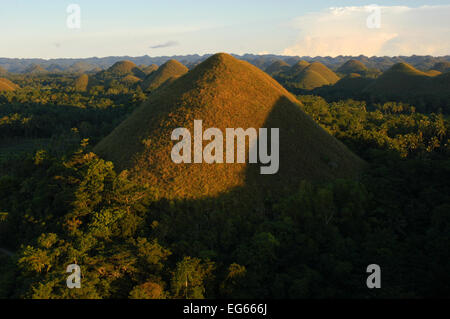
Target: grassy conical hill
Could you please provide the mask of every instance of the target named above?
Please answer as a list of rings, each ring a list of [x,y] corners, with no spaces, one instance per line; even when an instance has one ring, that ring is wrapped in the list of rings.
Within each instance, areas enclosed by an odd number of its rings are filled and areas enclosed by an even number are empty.
[[[238,60],[227,54],[216,54],[206,60],[188,73],[151,95],[147,101],[142,105],[95,147],[94,151],[101,156],[114,162],[117,168],[130,170],[131,175],[157,188],[162,197],[178,199],[214,197],[234,191],[251,194],[252,199],[268,193],[275,194],[296,189],[302,179],[321,180],[338,177],[354,177],[364,163],[341,143],[331,136],[302,111],[298,100],[266,73],[246,62]],[[214,127],[220,129],[224,135],[224,145],[226,128],[280,128],[279,148],[279,172],[273,175],[263,175],[259,173],[260,164],[231,163],[211,164],[202,163],[194,164],[174,164],[171,159],[171,151],[176,142],[171,140],[171,135],[174,129],[181,127],[187,128],[193,136],[194,120],[203,120],[203,130]],[[224,146],[224,160],[227,151]],[[203,148],[209,143],[204,141]]]
[[[74,86],[76,91],[83,92],[87,90],[89,83],[89,76],[86,74],[81,74],[75,81]]]
[[[297,76],[290,80],[293,85],[297,88],[305,90],[310,90],[321,87],[325,85],[330,85],[335,83],[339,80],[338,76],[324,65],[318,62],[312,63],[301,71]]]
[[[290,67],[287,63],[282,60],[278,60],[274,62],[268,67],[267,67],[265,71],[270,75],[274,75],[278,73],[283,72],[289,69]]]
[[[166,85],[181,76],[188,72],[188,68],[179,62],[175,60],[169,60],[155,71],[145,78],[142,84],[142,89],[148,91],[152,91],[158,88],[163,85]]]
[[[311,70],[316,72],[319,74],[331,84],[333,84],[337,82],[340,78],[331,70],[320,62],[314,62],[304,70]]]
[[[325,79],[322,75],[310,69],[305,70],[299,74],[295,80],[296,86],[301,89],[307,90],[311,90],[315,88],[330,84],[330,82]]]
[[[362,75],[366,74],[369,71],[367,67],[361,62],[357,60],[349,60],[337,69],[337,72],[346,75],[350,75],[348,74],[354,73]]]
[[[135,63],[131,62],[132,61],[124,60],[126,61],[121,61],[117,62],[107,70],[107,73],[117,76],[121,76],[132,75],[142,78],[145,77],[145,73],[137,67]]]
[[[9,80],[5,78],[0,78],[0,91],[13,91],[19,88],[19,86]]]
[[[415,93],[423,88],[429,76],[425,73],[416,69],[407,63],[397,63],[376,79],[371,85],[366,88],[367,91],[374,94],[402,96],[411,92]]]

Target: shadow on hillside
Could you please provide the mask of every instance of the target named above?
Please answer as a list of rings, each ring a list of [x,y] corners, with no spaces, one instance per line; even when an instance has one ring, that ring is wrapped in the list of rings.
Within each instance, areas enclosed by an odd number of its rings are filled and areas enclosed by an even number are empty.
[[[201,257],[212,257],[213,251],[222,251],[225,255],[220,258],[233,262],[232,256],[226,254],[233,252],[233,237],[239,238],[243,234],[251,234],[256,225],[261,225],[269,218],[273,218],[273,206],[282,199],[297,192],[303,180],[321,183],[327,183],[341,177],[355,177],[361,169],[359,159],[348,151],[346,147],[329,136],[291,101],[283,97],[273,107],[263,126],[267,128],[280,128],[279,148],[280,152],[279,171],[273,175],[260,175],[261,164],[249,164],[245,172],[245,185],[231,189],[217,196],[194,199],[161,199],[155,204],[156,210],[149,213],[149,224],[155,219],[169,228],[161,236],[175,236],[178,238],[166,237],[169,242],[177,242],[179,246],[175,250],[195,254],[200,253]],[[220,243],[220,249],[216,246]]]

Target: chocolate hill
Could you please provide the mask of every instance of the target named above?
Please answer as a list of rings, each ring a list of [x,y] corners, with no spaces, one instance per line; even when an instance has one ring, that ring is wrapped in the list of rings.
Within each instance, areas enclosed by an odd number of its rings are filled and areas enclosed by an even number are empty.
[[[346,148],[343,144],[330,135],[301,110],[300,102],[269,75],[249,63],[238,60],[227,54],[222,53],[214,55],[183,76],[153,93],[146,102],[137,109],[109,135],[95,147],[94,151],[102,157],[113,162],[118,170],[126,169],[136,178],[157,188],[162,197],[174,199],[196,199],[213,197],[232,192],[249,193],[251,198],[294,191],[302,179],[321,181],[339,177],[352,178],[357,176],[364,162]],[[171,140],[172,130],[183,126],[193,132],[194,120],[203,120],[203,129],[214,127],[225,133],[226,128],[279,128],[279,172],[273,175],[260,175],[261,164],[236,163],[208,164],[175,164],[171,159],[171,149],[176,142]],[[203,141],[203,148],[209,142]]]
[[[364,75],[369,71],[367,67],[361,62],[353,59],[348,61],[341,66],[337,69],[337,72],[346,75],[353,74],[357,74]]]
[[[155,71],[146,77],[142,84],[142,89],[146,91],[153,91],[161,86],[166,85],[188,72],[188,68],[179,62],[175,60],[169,60]]]
[[[130,61],[126,60],[125,61],[121,61],[117,62],[107,70],[107,72],[113,75],[117,76],[121,76],[132,75],[138,77],[142,77],[142,79],[145,75],[145,74],[142,70],[138,68],[136,64]]]
[[[407,63],[397,63],[380,76],[370,85],[366,89],[366,91],[375,94],[408,94],[408,92],[415,93],[422,90],[430,75],[416,69]]]

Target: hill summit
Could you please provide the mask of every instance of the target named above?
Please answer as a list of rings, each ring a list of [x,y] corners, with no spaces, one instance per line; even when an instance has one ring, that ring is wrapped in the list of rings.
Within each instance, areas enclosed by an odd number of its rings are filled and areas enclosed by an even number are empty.
[[[337,177],[355,177],[364,163],[340,142],[326,132],[301,110],[301,103],[269,75],[251,64],[237,59],[227,54],[221,53],[212,56],[183,76],[153,93],[146,102],[137,109],[94,148],[95,152],[105,159],[112,161],[119,170],[127,169],[132,176],[157,188],[162,197],[174,199],[194,199],[214,197],[236,191],[255,197],[282,193],[296,189],[302,179],[317,180],[325,180]],[[185,128],[193,132],[194,120],[202,120],[203,128],[216,128],[224,132],[228,128],[241,129],[279,128],[279,171],[273,175],[260,175],[261,164],[237,163],[188,163],[175,164],[171,158],[171,151],[176,142],[171,140],[172,132],[178,128]],[[203,148],[207,145],[208,141],[202,141]],[[249,153],[245,152],[248,160]]]

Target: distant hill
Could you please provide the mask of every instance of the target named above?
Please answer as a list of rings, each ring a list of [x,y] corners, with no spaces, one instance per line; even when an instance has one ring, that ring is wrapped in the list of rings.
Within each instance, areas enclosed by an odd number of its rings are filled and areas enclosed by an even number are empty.
[[[234,57],[248,62],[264,70],[274,62],[278,60],[282,60],[288,64],[293,65],[299,61],[304,60],[310,62],[319,62],[325,65],[332,70],[336,70],[346,62],[350,60],[357,60],[364,64],[369,70],[376,69],[381,71],[385,71],[397,63],[405,62],[420,70],[425,71],[433,69],[436,64],[442,62],[450,62],[450,56],[435,57],[429,56],[415,56],[382,57],[350,56],[324,57],[292,56],[288,56],[269,54],[265,55],[246,54],[242,55],[233,55]],[[160,66],[173,58],[191,69],[212,55],[208,54],[202,55],[194,54],[192,55],[162,56],[158,57],[142,56],[138,57],[122,56],[114,56],[98,58],[96,57],[81,59],[26,59],[0,58],[0,66],[12,73],[24,73],[29,66],[34,64],[38,64],[45,68],[53,64],[57,64],[67,72],[74,72],[71,68],[74,64],[81,62],[104,70],[110,67],[117,62],[127,60],[132,62],[137,65],[149,65],[154,64]],[[90,71],[83,68],[75,72],[84,73]],[[435,70],[443,72],[439,68]]]
[[[76,62],[68,68],[66,70],[67,72],[78,73],[84,73],[90,71],[95,71],[95,69],[96,67],[86,62]],[[99,67],[97,71],[101,71],[101,69]]]
[[[369,70],[368,69],[363,63],[357,60],[352,59],[348,61],[341,66],[337,69],[337,72],[340,73],[344,75],[355,74],[359,74],[363,76],[365,76]]]
[[[9,72],[7,70],[0,66],[0,77],[1,75],[5,75]]]
[[[407,63],[398,63],[393,66],[376,79],[370,86],[366,88],[366,91],[375,94],[380,94],[385,95],[389,94],[398,95],[403,95],[409,92],[415,93],[423,88],[424,82],[430,76],[425,73],[416,69]]]
[[[57,64],[52,64],[50,65],[45,68],[48,72],[53,73],[59,73],[64,71],[64,68]]]
[[[364,163],[340,142],[326,132],[301,110],[299,101],[266,73],[246,62],[240,61],[227,54],[216,54],[199,65],[188,73],[150,95],[149,99],[94,148],[95,152],[104,158],[112,161],[119,170],[128,169],[132,177],[154,186],[162,197],[177,199],[215,197],[223,194],[236,193],[253,200],[269,194],[273,195],[296,190],[301,180],[325,180],[338,177],[352,178],[358,175]],[[260,175],[260,164],[237,163],[233,164],[174,164],[170,156],[174,143],[170,138],[174,128],[185,127],[192,131],[194,119],[202,119],[204,129],[212,127],[217,128],[225,132],[225,128],[279,128],[280,134],[279,145],[280,149],[279,170],[276,175]],[[241,197],[232,196],[233,200],[240,201]]]
[[[291,78],[297,76],[309,66],[311,64],[304,60],[301,60],[297,62],[288,70],[286,70],[285,74],[286,76]]]
[[[151,74],[152,73],[158,69],[159,68],[158,65],[154,64],[150,64],[152,65],[146,66],[141,67],[141,70],[147,75]]]
[[[124,76],[131,75],[135,76],[139,78],[144,78],[145,74],[142,70],[138,68],[136,64],[130,61],[121,61],[114,64],[114,65],[107,69],[106,73],[116,76]]]
[[[278,60],[274,62],[268,67],[267,67],[265,71],[270,75],[272,75],[272,76],[281,72],[285,71],[290,68],[289,64],[281,60]]]
[[[46,74],[49,72],[41,66],[36,64],[33,65],[30,65],[25,71],[25,73],[36,75],[39,74]]]
[[[438,62],[440,63],[436,63],[432,68],[432,70],[436,70],[442,73],[445,73],[450,72],[450,62]]]
[[[289,70],[286,72],[286,76],[283,83],[289,87],[294,87],[298,89],[305,90],[310,90],[327,85],[331,85],[337,82],[339,78],[335,73],[324,65],[318,62],[314,62],[310,64],[305,61],[301,61],[296,64]]]
[[[175,60],[170,60],[164,64],[155,71],[145,78],[142,84],[142,89],[146,91],[152,91],[158,88],[163,85],[167,84],[179,77],[183,75],[189,71],[187,67]]]
[[[19,88],[19,86],[9,80],[5,78],[0,78],[0,91],[13,91]]]

